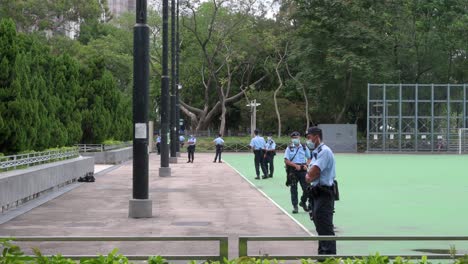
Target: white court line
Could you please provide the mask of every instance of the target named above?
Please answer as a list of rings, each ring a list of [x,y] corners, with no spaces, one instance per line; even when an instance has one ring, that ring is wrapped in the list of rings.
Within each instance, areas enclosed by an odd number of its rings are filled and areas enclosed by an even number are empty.
[[[315,236],[315,234],[311,233],[307,228],[296,219],[292,216],[284,209],[272,199],[264,192],[261,190],[246,177],[240,172],[238,170],[228,163],[223,159],[223,162],[228,165],[234,170],[242,177],[252,186],[258,191],[271,202],[277,207],[284,213],[288,216],[298,225],[308,234],[311,236]]]

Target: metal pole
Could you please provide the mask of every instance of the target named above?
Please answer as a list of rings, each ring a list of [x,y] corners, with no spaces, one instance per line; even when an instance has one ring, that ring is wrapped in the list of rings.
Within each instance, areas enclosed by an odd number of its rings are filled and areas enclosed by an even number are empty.
[[[431,84],[431,152],[434,152],[434,145],[438,140],[438,138],[436,142],[435,138],[434,131],[434,103],[435,105],[434,98],[434,84]]]
[[[134,126],[133,147],[133,198],[129,204],[129,217],[135,218],[148,217],[152,217],[152,202],[148,198],[148,172],[149,168],[148,159],[148,145],[149,83],[149,28],[146,23],[147,19],[147,0],[138,0],[136,4],[136,23],[134,27],[134,76],[133,99],[133,122]]]
[[[256,115],[257,109],[256,111],[257,105],[256,100],[255,98],[253,102],[254,102],[253,120],[253,129],[255,132],[256,128]]]
[[[169,144],[168,140],[169,134],[169,87],[168,64],[168,0],[163,0],[163,41],[162,64],[161,89],[161,166],[159,170],[159,176],[170,176],[171,172],[169,166]]]
[[[179,0],[177,0],[176,21],[176,87],[176,138],[179,144],[176,144],[176,151],[180,153],[180,145],[178,139],[179,141],[180,122],[179,95],[180,75],[180,69],[179,71],[180,63],[180,46],[179,25]]]
[[[383,87],[383,91],[382,114],[382,145],[384,153],[387,150],[386,145],[386,140],[387,122],[386,103],[387,105],[386,98],[386,84],[384,84]]]
[[[177,158],[176,156],[178,140],[176,138],[177,123],[176,116],[176,59],[175,26],[176,19],[175,14],[175,0],[171,0],[171,74],[170,109],[170,139],[171,137],[170,144],[170,163],[177,163]]]
[[[367,87],[367,132],[366,136],[367,142],[367,150],[369,153],[370,149],[369,148],[370,144],[369,139],[370,127],[370,85],[368,82]]]

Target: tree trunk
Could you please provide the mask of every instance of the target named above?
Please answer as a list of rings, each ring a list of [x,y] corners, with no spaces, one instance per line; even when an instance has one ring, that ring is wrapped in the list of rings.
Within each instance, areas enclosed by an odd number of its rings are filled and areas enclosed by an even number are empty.
[[[288,75],[299,85],[300,85],[304,98],[305,103],[305,107],[304,111],[306,120],[306,124],[305,128],[306,130],[309,126],[310,124],[309,111],[308,113],[309,107],[309,103],[306,90],[305,87],[306,86],[295,77],[290,72],[288,64],[286,62],[286,68],[288,72]]]
[[[348,108],[348,101],[351,95],[352,81],[352,69],[349,69],[346,75],[345,86],[345,99],[341,110],[335,120],[336,125],[337,124],[341,123],[343,118],[344,114]]]
[[[224,135],[226,120],[225,116],[226,116],[227,109],[226,108],[225,102],[223,100],[222,105],[221,118],[220,116],[221,121],[219,129],[219,134]]]

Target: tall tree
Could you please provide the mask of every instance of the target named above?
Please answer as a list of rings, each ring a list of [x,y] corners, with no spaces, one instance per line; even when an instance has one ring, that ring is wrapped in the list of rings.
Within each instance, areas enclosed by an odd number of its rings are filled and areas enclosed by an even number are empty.
[[[192,125],[195,130],[205,129],[212,123],[214,118],[221,114],[219,132],[223,133],[225,128],[226,106],[235,102],[242,98],[243,94],[261,81],[265,77],[255,72],[263,65],[263,58],[259,58],[255,55],[254,48],[246,46],[245,44],[259,44],[252,32],[254,25],[254,18],[251,14],[252,10],[252,3],[245,1],[212,0],[208,3],[202,3],[198,5],[186,5],[189,14],[182,19],[182,25],[190,33],[183,35],[184,44],[182,48],[182,60],[192,59],[192,63],[183,65],[190,67],[189,71],[197,77],[190,84],[189,89],[184,89],[182,93],[184,99],[181,103],[181,110],[192,120]],[[203,59],[194,60],[195,56]]]

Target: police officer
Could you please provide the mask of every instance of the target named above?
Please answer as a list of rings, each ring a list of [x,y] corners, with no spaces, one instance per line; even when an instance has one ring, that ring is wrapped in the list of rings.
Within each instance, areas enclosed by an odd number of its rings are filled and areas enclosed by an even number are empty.
[[[219,156],[219,163],[221,163],[221,154],[223,150],[224,142],[220,133],[217,138],[212,141],[215,143],[216,150],[216,154],[213,162],[215,163]]]
[[[286,184],[290,186],[291,197],[291,201],[293,206],[293,214],[298,214],[298,196],[297,183],[299,183],[302,189],[303,193],[301,197],[299,205],[306,211],[308,211],[307,203],[306,186],[305,176],[307,171],[307,165],[310,161],[311,155],[309,149],[304,145],[300,144],[300,133],[295,131],[296,132],[291,133],[291,138],[292,144],[286,149],[284,159],[285,163],[287,167],[287,171],[290,176],[287,176],[289,180],[292,175],[295,179]]]
[[[187,163],[193,163],[194,157],[195,148],[196,142],[196,138],[192,135],[191,134],[187,142],[188,146],[187,149],[188,155],[188,159]]]
[[[185,137],[182,135],[180,135],[179,138],[180,147],[183,147],[185,142]]]
[[[312,182],[311,190],[313,202],[313,207],[312,212],[314,225],[315,225],[317,234],[320,236],[335,236],[334,229],[333,220],[335,196],[333,189],[336,176],[335,167],[335,160],[334,155],[330,148],[322,142],[322,130],[317,127],[312,127],[307,130],[307,144],[314,148],[312,155],[312,159],[306,177],[307,184]],[[321,255],[329,255],[336,254],[336,241],[319,241],[318,254]]]
[[[260,174],[259,167],[261,167],[263,173],[263,177],[261,178],[265,179],[268,178],[267,175],[264,164],[263,159],[265,146],[266,142],[265,142],[264,138],[259,136],[259,131],[255,129],[254,133],[255,137],[251,139],[250,146],[252,149],[254,153],[254,160],[256,175],[255,179],[260,179]]]
[[[159,134],[156,134],[156,146],[158,155],[160,155],[160,150],[161,138]]]
[[[274,168],[274,157],[276,154],[276,149],[275,151],[276,146],[275,142],[272,138],[272,133],[268,133],[268,135],[267,140],[265,145],[264,164],[265,168],[267,172],[267,176],[271,178],[272,176],[273,178]]]

